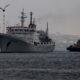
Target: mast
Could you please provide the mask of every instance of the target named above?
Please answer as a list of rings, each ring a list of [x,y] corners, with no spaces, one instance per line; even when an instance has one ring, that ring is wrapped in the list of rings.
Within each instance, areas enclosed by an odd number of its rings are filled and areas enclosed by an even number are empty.
[[[48,37],[48,21],[47,24],[46,34]]]
[[[21,13],[21,27],[24,27],[25,18],[27,18],[27,16],[25,16],[24,9],[23,9]]]
[[[33,18],[33,24],[35,24],[35,18]]]

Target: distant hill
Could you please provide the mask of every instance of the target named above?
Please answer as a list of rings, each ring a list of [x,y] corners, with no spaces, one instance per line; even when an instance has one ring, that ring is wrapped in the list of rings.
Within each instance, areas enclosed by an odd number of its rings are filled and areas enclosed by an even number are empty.
[[[66,50],[67,47],[72,44],[76,43],[77,40],[80,39],[80,36],[72,35],[68,35],[57,33],[53,34],[51,34],[50,37],[55,41],[56,45],[55,50],[63,51]]]

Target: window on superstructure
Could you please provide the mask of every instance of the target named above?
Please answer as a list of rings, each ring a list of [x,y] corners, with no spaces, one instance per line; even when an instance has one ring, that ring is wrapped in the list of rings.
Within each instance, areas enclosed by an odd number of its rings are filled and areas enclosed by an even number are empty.
[[[27,31],[29,31],[28,28]]]
[[[15,31],[13,29],[10,31]]]
[[[28,30],[23,30],[26,32]]]
[[[20,31],[23,31],[21,28]]]
[[[16,28],[15,31],[18,31]]]

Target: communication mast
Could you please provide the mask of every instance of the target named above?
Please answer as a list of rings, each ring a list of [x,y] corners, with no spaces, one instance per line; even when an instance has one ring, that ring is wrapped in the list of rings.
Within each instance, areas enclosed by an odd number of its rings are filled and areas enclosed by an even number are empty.
[[[10,4],[7,5],[3,7],[5,8],[0,7],[0,8],[3,12],[3,33],[5,33],[5,16],[6,8],[10,6]]]
[[[48,37],[48,21],[47,24],[46,34]]]
[[[21,13],[21,27],[24,27],[25,18],[27,18],[27,17],[24,12],[24,8]]]

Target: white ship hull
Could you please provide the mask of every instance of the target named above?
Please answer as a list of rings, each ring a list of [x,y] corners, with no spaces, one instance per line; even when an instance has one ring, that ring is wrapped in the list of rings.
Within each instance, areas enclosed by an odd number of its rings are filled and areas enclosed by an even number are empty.
[[[20,52],[18,53],[23,52],[52,52],[54,49],[55,48],[55,44],[44,44],[34,45],[30,43],[26,42],[23,40],[21,40],[19,39],[6,34],[0,34],[0,44],[1,52]]]

